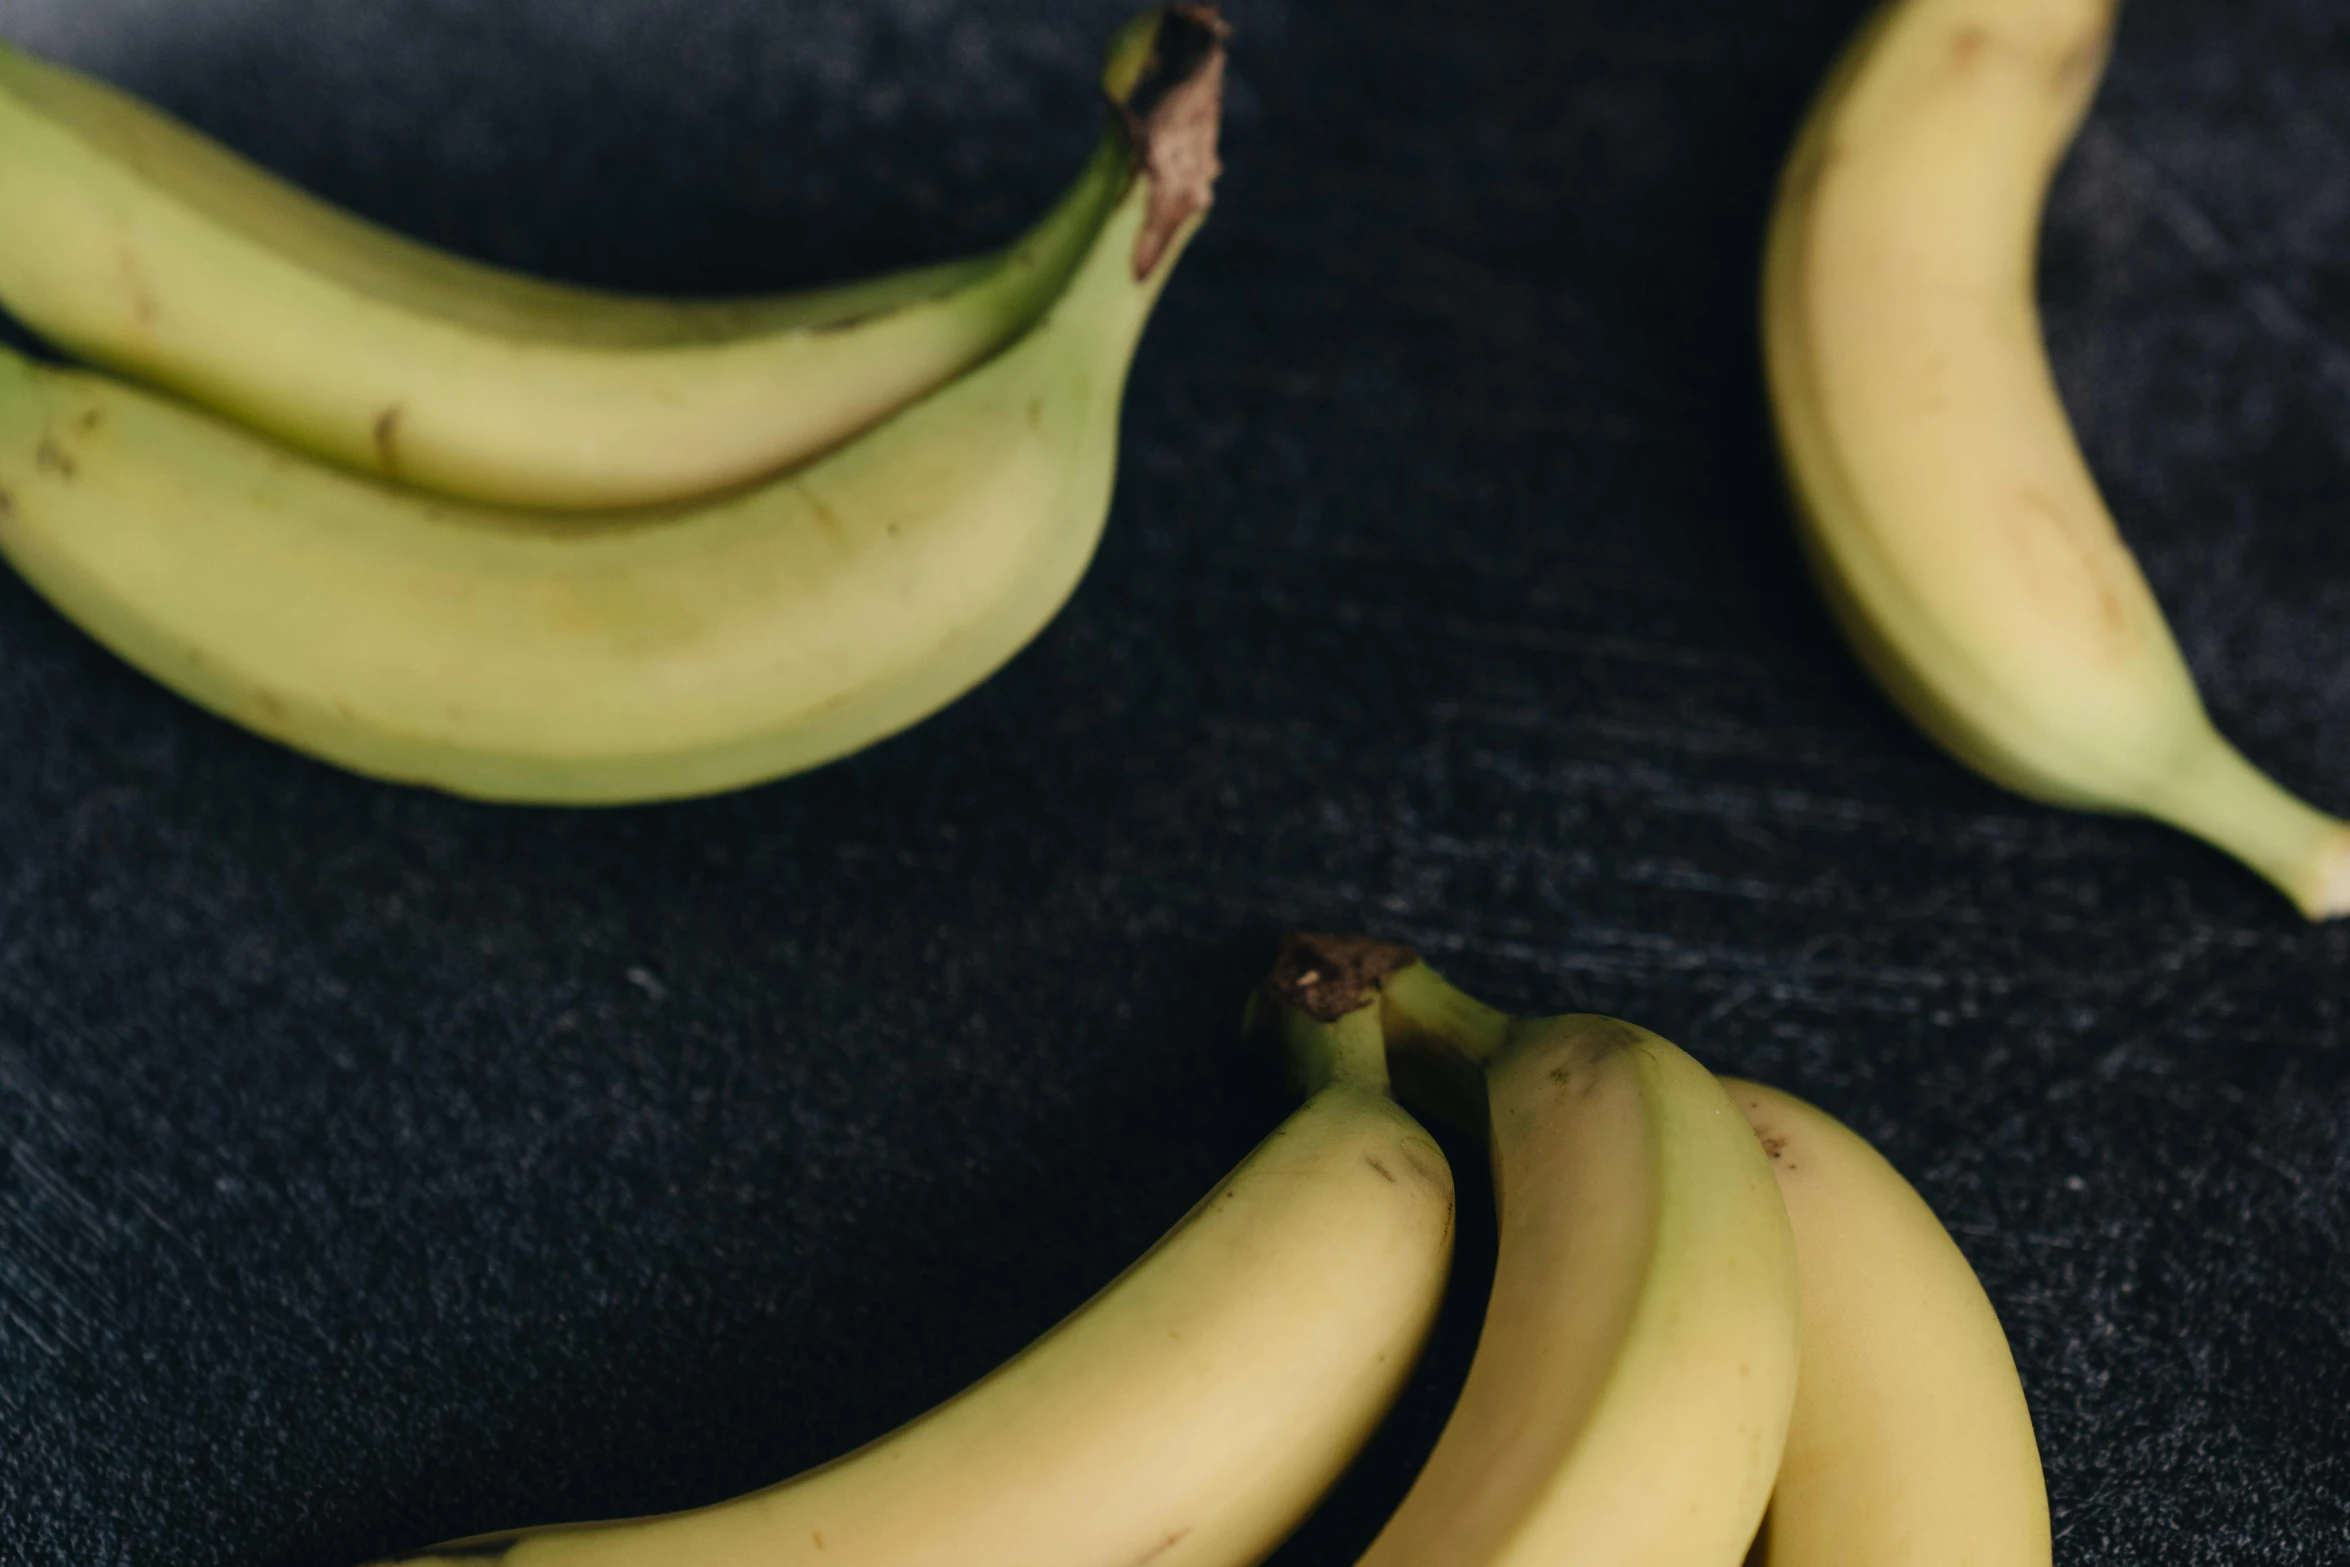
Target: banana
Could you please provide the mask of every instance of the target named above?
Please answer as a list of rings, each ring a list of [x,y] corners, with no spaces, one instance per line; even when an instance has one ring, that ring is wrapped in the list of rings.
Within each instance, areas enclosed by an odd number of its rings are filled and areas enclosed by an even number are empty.
[[[712,793],[821,763],[913,723],[985,677],[1042,627],[1074,587],[1096,545],[1109,503],[1123,378],[1153,301],[1210,199],[1223,55],[1212,13],[1170,8],[1152,46],[1181,64],[1135,133],[1138,167],[1045,316],[1007,349],[821,458],[745,492],[677,507],[598,514],[525,513],[422,495],[321,464],[111,377],[0,355],[0,552],[51,602],[129,662],[198,703],[275,740],[357,771],[484,798],[555,803],[619,802]]]
[[[1121,35],[1103,80],[1116,112],[1100,147],[1053,210],[999,253],[839,287],[766,298],[697,301],[616,295],[546,282],[441,253],[325,204],[109,85],[0,46],[0,300],[34,329],[84,360],[154,382],[312,453],[421,488],[515,506],[598,508],[658,503],[744,484],[837,443],[964,370],[1025,328],[1057,294],[1124,185],[1129,139],[1122,112],[1160,19],[1154,11]]]
[[[1154,1567],[1245,1567],[1272,1551],[1336,1478],[1392,1403],[1435,1317],[1450,1260],[1454,1186],[1441,1150],[1388,1095],[1377,1010],[1367,1004],[1329,1023],[1286,1008],[1261,1009],[1257,1026],[1283,1040],[1310,1099],[1141,1260],[1071,1317],[990,1376],[910,1424],[835,1462],[738,1500],[663,1517],[477,1537],[396,1561],[469,1567],[785,1567],[1082,1567],[1149,1562]]]
[[[2158,605],[2116,528],[2077,445],[2049,368],[2033,291],[2037,232],[2049,182],[2102,73],[2116,0],[1892,0],[1862,29],[1820,93],[1783,173],[1765,252],[1760,313],[1770,399],[1807,553],[1835,619],[1887,693],[1925,733],[1992,781],[2048,803],[2155,817],[2209,840],[2276,884],[2312,919],[2350,910],[2350,825],[2311,808],[2261,773],[2215,731]]]
[[[1867,1142],[1823,1112],[1784,1093],[1749,1082],[1724,1083],[1769,1153],[1793,1226],[1803,1295],[1802,1362],[1787,1442],[1759,1549],[1759,1567],[2046,1567],[2053,1555],[2048,1503],[2029,1411],[2000,1322],[1968,1263],[1923,1200]]]
[[[1737,1567],[1764,1511],[1795,1391],[1799,1298],[1789,1223],[1758,1141],[1711,1074],[1667,1041],[1629,1024],[1595,1015],[1513,1020],[1469,1000],[1402,949],[1353,938],[1293,938],[1275,978],[1304,994],[1309,983],[1376,984],[1397,1088],[1469,1119],[1487,1135],[1499,1215],[1499,1254],[1484,1326],[1460,1399],[1422,1473],[1361,1560],[1362,1567],[1522,1567],[1567,1562],[1592,1567]]]

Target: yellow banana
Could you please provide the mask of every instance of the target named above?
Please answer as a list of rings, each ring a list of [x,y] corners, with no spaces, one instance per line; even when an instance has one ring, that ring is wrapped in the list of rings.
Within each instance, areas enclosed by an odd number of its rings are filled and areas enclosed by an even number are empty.
[[[623,296],[545,282],[445,254],[330,207],[109,85],[0,46],[0,301],[35,329],[87,361],[158,383],[302,449],[419,487],[507,505],[594,508],[659,503],[742,484],[829,447],[951,378],[1025,328],[1056,295],[1123,185],[1129,148],[1120,122],[1050,214],[1001,253],[848,285],[768,298],[699,301]],[[1160,13],[1122,35],[1104,80],[1122,106]]]
[[[1467,999],[1402,950],[1352,939],[1294,938],[1276,975],[1298,989],[1337,974],[1378,984],[1390,1058],[1401,1092],[1426,1094],[1486,1132],[1499,1211],[1497,1268],[1481,1338],[1456,1408],[1413,1488],[1363,1557],[1363,1567],[1636,1567],[1737,1567],[1763,1514],[1794,1394],[1798,1337],[1797,1278],[1788,1221],[1759,1143],[1713,1077],[1666,1040],[1624,1022],[1588,1015],[1514,1021]]]
[[[1171,10],[1158,34],[1187,34],[1183,68],[1135,133],[1139,166],[1044,317],[1006,350],[814,462],[749,490],[676,508],[586,515],[507,511],[422,495],[320,464],[109,377],[0,355],[0,551],[51,602],[128,661],[197,702],[264,735],[357,771],[486,798],[569,803],[628,801],[721,791],[827,761],[919,719],[982,679],[1040,629],[1071,591],[1097,542],[1110,497],[1123,378],[1153,301],[1209,198],[1222,61],[1217,35],[1198,13]]]
[[[936,1410],[840,1460],[761,1492],[688,1513],[477,1538],[398,1559],[415,1567],[682,1567],[1104,1567],[1246,1567],[1270,1552],[1339,1475],[1394,1399],[1435,1317],[1449,1263],[1453,1212],[1452,1176],[1436,1144],[1387,1094],[1377,1012],[1367,1004],[1329,1024],[1283,1008],[1259,1021],[1283,1036],[1312,1097],[1134,1267],[1021,1355]]]
[[[1768,1151],[1793,1225],[1803,1301],[1802,1362],[1786,1446],[1760,1547],[1758,1567],[2047,1567],[2053,1554],[2048,1503],[2030,1416],[2000,1322],[1968,1263],[1923,1200],[1867,1142],[1823,1112],[1784,1093],[1749,1082],[1724,1083]]]
[[[1907,716],[1960,759],[2003,786],[2058,805],[2150,815],[2203,837],[2277,884],[2312,919],[2350,909],[2350,825],[2309,807],[2259,772],[2214,730],[2156,601],[2118,533],[2079,451],[2048,366],[2033,294],[2037,234],[2048,183],[2088,104],[2105,56],[2116,0],[1891,0],[1857,37],[1822,91],[1785,169],[1766,248],[1761,318],[1770,397],[1808,553],[1831,609],[1863,660]]]

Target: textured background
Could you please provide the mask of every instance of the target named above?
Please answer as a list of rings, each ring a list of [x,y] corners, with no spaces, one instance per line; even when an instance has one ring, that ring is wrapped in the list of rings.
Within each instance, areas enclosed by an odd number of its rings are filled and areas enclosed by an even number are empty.
[[[1135,370],[1124,475],[1105,547],[1068,612],[997,680],[919,730],[815,775],[711,802],[585,816],[478,807],[342,777],[201,716],[100,653],[13,581],[0,595],[0,1561],[324,1567],[494,1525],[683,1507],[779,1477],[886,1429],[1006,1356],[1131,1258],[1286,1110],[1274,1072],[1235,1041],[1237,1005],[1285,926],[1364,926],[1420,943],[1470,987],[1518,1010],[1608,1009],[1815,1098],[1876,1138],[1950,1221],[2011,1330],[2047,1455],[2062,1564],[2341,1563],[2350,1553],[2350,927],[2314,931],[2231,863],[2164,830],[2029,807],[1973,780],[1914,738],[1855,672],[1800,581],[1761,421],[1750,309],[1756,241],[1776,157],[1856,0],[1311,5],[1239,0],[1223,205],[1173,284]],[[118,78],[317,189],[440,242],[551,274],[662,289],[779,287],[990,244],[1047,201],[1089,144],[1094,54],[1128,0],[0,0],[0,34]],[[2053,203],[2044,289],[2063,387],[2225,729],[2321,804],[2350,806],[2350,16],[2336,0],[2132,0],[2113,73]],[[1471,1203],[1447,1323],[1394,1425],[1282,1565],[1351,1561],[1432,1440],[1474,1338],[1492,1221]]]

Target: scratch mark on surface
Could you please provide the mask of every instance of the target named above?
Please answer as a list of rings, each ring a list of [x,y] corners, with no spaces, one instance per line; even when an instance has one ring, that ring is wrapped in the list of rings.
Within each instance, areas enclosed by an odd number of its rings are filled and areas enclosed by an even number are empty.
[[[2271,279],[2260,274],[2244,253],[2166,170],[2108,126],[2092,120],[2079,139],[2077,157],[2101,164],[2135,189],[2148,208],[2197,261],[2231,283],[2251,317],[2275,339],[2313,354],[2323,374],[2341,390],[2350,393],[2350,350],[2303,313]]]

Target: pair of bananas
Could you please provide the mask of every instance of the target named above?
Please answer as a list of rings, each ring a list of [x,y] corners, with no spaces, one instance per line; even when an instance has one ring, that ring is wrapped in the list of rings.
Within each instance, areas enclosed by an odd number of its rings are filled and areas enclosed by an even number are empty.
[[[360,771],[490,798],[587,803],[710,793],[820,763],[912,723],[980,680],[1034,635],[1071,591],[1098,538],[1112,479],[1117,404],[1137,335],[1213,184],[1221,56],[1213,11],[1180,3],[1142,17],[1116,41],[1103,79],[1114,122],[1094,160],[1038,226],[1000,255],[782,299],[692,303],[614,297],[527,280],[430,251],[327,208],[103,85],[0,50],[0,301],[67,349],[242,421],[274,442],[107,378],[0,353],[0,549],[51,602],[148,674],[256,731]],[[2221,738],[2077,448],[2048,367],[2032,295],[2035,234],[2049,179],[2098,82],[2118,0],[1889,0],[1839,63],[1789,158],[1766,251],[1762,313],[1769,391],[1810,559],[1836,618],[1891,696],[1928,733],[1991,779],[2045,801],[2163,818],[2233,853],[2318,919],[2350,909],[2350,826],[2286,793]]]
[[[2148,815],[2203,837],[2271,881],[2313,920],[2350,912],[2350,824],[2314,809],[2262,774],[2215,730],[2155,599],[2108,512],[2074,438],[2047,361],[2033,294],[2037,232],[2049,183],[2101,76],[2119,0],[1891,0],[1864,26],[1820,95],[1785,168],[1763,267],[1762,322],[1769,391],[1808,554],[1833,614],[1881,685],[1920,728],[1994,782],[2061,806]]]
[[[1049,214],[999,254],[814,292],[755,300],[675,301],[609,295],[520,277],[428,249],[330,208],[106,85],[0,48],[0,304],[97,372],[0,352],[0,552],[52,603],[126,660],[209,709],[283,743],[364,773],[495,799],[589,804],[720,791],[824,762],[917,721],[991,673],[1049,621],[1084,571],[1108,511],[1124,376],[1148,313],[1208,204],[1216,172],[1224,29],[1211,6],[1173,3],[1137,18],[1114,41],[1102,79],[1111,121],[1096,152]]]
[[[1523,1567],[1564,1562],[1692,1567],[2028,1567],[2051,1559],[2049,1516],[2031,1421],[2002,1329],[1974,1274],[1925,1203],[1865,1141],[1815,1108],[1759,1084],[1721,1081],[1658,1035],[1603,1016],[1512,1019],[1463,995],[1404,949],[1360,938],[1292,937],[1251,1006],[1250,1033],[1280,1046],[1308,1100],[1124,1275],[1025,1351],[951,1401],[858,1451],[769,1489],[687,1513],[474,1538],[398,1559],[412,1567],[783,1567],[997,1567],[1249,1567],[1294,1528],[1357,1452],[1397,1393],[1435,1316],[1450,1259],[1455,1191],[1445,1156],[1389,1089],[1471,1126],[1486,1141],[1501,1225],[1486,1323],[1455,1410],[1417,1481],[1362,1559],[1366,1567]]]

